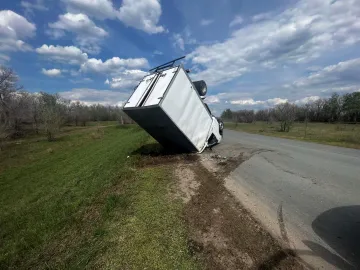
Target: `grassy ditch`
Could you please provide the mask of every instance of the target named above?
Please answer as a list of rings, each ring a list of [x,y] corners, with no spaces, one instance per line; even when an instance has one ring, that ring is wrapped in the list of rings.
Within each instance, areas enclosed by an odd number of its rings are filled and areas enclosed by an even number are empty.
[[[37,139],[33,138],[10,143],[0,155],[0,268],[32,269],[57,268],[101,268],[134,269],[144,268],[153,269],[192,269],[198,266],[189,253],[187,246],[187,233],[182,217],[183,204],[178,200],[170,198],[168,190],[174,183],[168,166],[138,166],[139,155],[134,153],[151,139],[139,128],[132,126],[122,128],[104,125],[100,127],[81,128],[62,134],[56,142],[48,142],[41,138]]]

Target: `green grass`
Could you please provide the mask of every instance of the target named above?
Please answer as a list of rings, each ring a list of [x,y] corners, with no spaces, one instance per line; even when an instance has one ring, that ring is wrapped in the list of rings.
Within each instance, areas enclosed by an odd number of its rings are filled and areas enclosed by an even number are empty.
[[[118,121],[106,121],[94,122],[90,121],[92,122],[87,122],[86,125],[89,126],[110,126],[117,125],[118,123]]]
[[[257,122],[249,124],[243,123],[238,123],[238,124],[227,122],[229,123],[225,123],[225,127],[229,129],[238,130],[246,132],[270,136],[286,138],[313,142],[337,146],[360,149],[360,125],[342,124],[316,123],[308,123],[307,131],[305,136],[305,123],[295,123],[290,132],[279,132],[279,123],[274,123],[270,124],[265,122]]]
[[[137,269],[142,268],[155,269],[190,269],[198,267],[187,251],[186,230],[181,217],[183,203],[169,197],[168,192],[173,182],[171,172],[168,167],[136,168],[138,157],[131,153],[149,141],[149,136],[135,126],[123,128],[110,126],[100,129],[89,127],[63,133],[56,142],[30,139],[10,143],[0,155],[0,269],[8,268],[25,269],[72,268],[76,269],[95,268]]]

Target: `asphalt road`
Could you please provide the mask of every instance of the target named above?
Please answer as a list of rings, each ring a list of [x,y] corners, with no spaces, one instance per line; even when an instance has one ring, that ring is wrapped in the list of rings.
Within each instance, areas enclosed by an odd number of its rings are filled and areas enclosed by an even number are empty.
[[[225,130],[224,141],[213,150],[223,155],[234,155],[241,152],[245,160],[226,180],[226,185],[254,214],[266,227],[288,247],[294,249],[307,264],[315,268],[332,269],[360,269],[360,150],[349,149],[316,144]]]

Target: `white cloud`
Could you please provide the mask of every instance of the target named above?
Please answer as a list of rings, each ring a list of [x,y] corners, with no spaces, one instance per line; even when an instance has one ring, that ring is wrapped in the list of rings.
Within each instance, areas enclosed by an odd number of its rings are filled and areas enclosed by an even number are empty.
[[[71,76],[75,77],[79,75],[80,73],[80,71],[76,70],[70,70],[69,73]]]
[[[25,12],[32,13],[34,12],[34,10],[42,11],[46,11],[50,9],[49,8],[45,6],[44,0],[33,0],[32,2],[26,1],[21,1],[20,5],[25,9]]]
[[[265,13],[261,13],[256,15],[252,17],[252,21],[256,22],[269,19],[275,16],[274,15],[272,12],[267,12]]]
[[[360,85],[349,85],[345,86],[341,86],[325,88],[321,90],[321,93],[324,94],[328,95],[333,93],[336,92],[345,92],[349,93],[354,92],[360,92]]]
[[[173,34],[173,40],[174,44],[173,42],[174,47],[177,47],[183,51],[185,50],[185,43],[183,37],[182,38],[181,34],[177,33],[175,34]]]
[[[105,30],[95,25],[95,24],[87,15],[79,13],[79,14],[67,13],[63,15],[59,15],[58,21],[49,24],[50,31],[47,32],[55,38],[59,38],[65,35],[65,32],[69,32],[75,34],[75,40],[82,50],[88,53],[94,54],[98,54],[101,50],[100,45],[99,45],[102,41],[108,34]]]
[[[207,26],[213,23],[215,21],[208,19],[203,19],[200,21],[200,25],[203,26]]]
[[[282,104],[288,102],[288,99],[276,98],[272,98],[274,99],[270,99],[266,100],[266,103],[270,105],[277,105]]]
[[[58,61],[58,62],[71,64],[74,65],[80,65],[88,60],[88,55],[80,50],[80,49],[74,46],[56,46],[43,44],[40,48],[36,48],[36,52],[41,55],[42,55],[50,60]]]
[[[193,39],[192,33],[188,27],[187,27],[180,33],[174,33],[171,37],[171,41],[173,42],[173,46],[176,48],[178,48],[183,51],[185,50],[185,45],[193,45],[198,44],[198,42],[194,37]]]
[[[64,73],[68,74],[73,77],[77,77],[78,76],[82,74],[78,71],[80,70],[68,69],[62,69],[62,73]]]
[[[70,91],[66,91],[58,93],[64,98],[73,101],[78,101],[82,102],[87,105],[100,104],[108,106],[121,106],[129,97],[130,93],[126,92],[119,92],[107,90],[103,90],[84,88],[76,88]]]
[[[127,25],[146,32],[147,33],[152,34],[164,32],[165,30],[163,26],[159,26],[157,25],[159,21],[162,11],[160,3],[158,0],[123,0],[122,4],[119,10],[118,18]]]
[[[311,103],[315,101],[320,99],[320,97],[318,96],[308,96],[310,97],[306,97],[298,100],[295,100],[294,103],[298,105],[303,105],[309,103]]]
[[[4,63],[5,62],[10,61],[10,57],[6,55],[2,54],[0,54],[0,63]]]
[[[12,11],[8,10],[2,10],[0,13],[0,41],[1,39],[0,47],[0,51],[26,51],[31,50],[31,46],[25,43],[22,39],[32,38],[35,35],[36,27],[35,25],[29,22],[23,17]]]
[[[111,19],[117,18],[128,26],[138,29],[150,34],[154,34],[164,32],[166,31],[163,26],[159,26],[158,24],[162,11],[159,0],[138,0],[134,1],[130,0],[123,0],[121,6],[118,11],[114,6],[111,0],[61,0],[65,3],[67,11],[71,13],[81,13],[100,20]]]
[[[360,74],[360,58],[356,58],[349,60],[345,61],[332,65],[321,68],[319,67],[307,77],[300,78],[294,81],[289,87],[294,92],[299,92],[304,93],[310,96],[318,95],[322,96],[326,96],[334,92],[354,92],[360,90],[360,78],[358,74]]]
[[[322,69],[320,66],[310,66],[305,69],[308,71],[314,72],[319,70]]]
[[[287,99],[277,98],[270,99],[262,101],[260,100],[255,100],[251,98],[249,99],[236,100],[230,101],[231,104],[236,105],[250,106],[259,105],[263,105],[274,106],[288,102],[288,100]]]
[[[124,71],[125,68],[139,68],[148,67],[148,61],[144,58],[136,58],[122,59],[118,57],[114,57],[110,59],[109,59],[104,62],[100,59],[96,59],[94,58],[90,59],[83,64],[81,66],[81,71],[84,72],[90,72],[106,74],[116,74],[120,72]]]
[[[0,44],[0,51],[23,51],[23,52],[32,50],[32,47],[28,44],[21,40],[7,39],[1,40],[3,42],[1,43]]]
[[[234,27],[234,26],[242,24],[244,20],[241,16],[237,15],[238,16],[234,16],[236,17],[230,22],[229,27]]]
[[[163,55],[163,52],[159,51],[160,50],[155,50],[153,53],[153,55]]]
[[[305,63],[333,50],[356,44],[360,41],[360,24],[358,19],[360,15],[360,7],[357,0],[344,0],[335,2],[331,0],[300,0],[290,8],[277,15],[268,16],[268,20],[258,21],[266,16],[257,17],[254,23],[245,26],[233,32],[231,37],[224,41],[210,45],[197,47],[189,56],[193,65],[199,65],[201,70],[197,76],[204,79],[212,85],[229,81],[253,70],[269,69],[287,64]]]
[[[360,76],[359,78],[360,70],[360,58],[357,58],[346,61],[340,62],[337,64],[328,66],[317,71],[311,74],[307,77],[295,81],[293,85],[296,87],[318,87],[339,86],[356,85],[360,86]]]
[[[47,70],[43,68],[42,67],[42,72],[41,70],[42,74],[43,74],[50,77],[56,77],[61,76],[62,73],[61,70],[57,69],[51,69]]]
[[[220,68],[219,66],[215,66],[217,64],[215,63],[214,62],[214,66],[209,66],[210,67],[199,72],[192,74],[192,77],[197,80],[205,80],[208,85],[211,86],[216,85],[222,82],[229,81],[238,77],[239,77],[250,70],[242,65],[238,65],[238,67],[234,62],[233,64],[229,63],[229,66],[225,66]]]
[[[241,100],[236,100],[230,101],[231,104],[238,105],[252,105],[265,104],[265,101],[256,101],[253,99],[245,99]]]
[[[115,19],[117,15],[117,11],[114,9],[113,4],[111,0],[61,0],[66,4],[67,10],[68,12],[73,13],[80,13],[87,14],[87,15],[101,20],[108,19]]]
[[[75,79],[70,79],[70,83],[71,82],[75,84],[88,83],[93,82],[94,81],[90,78],[86,77],[85,78]]]
[[[87,54],[83,52],[78,48],[73,46],[65,46],[67,47],[48,45],[45,44],[36,50],[36,52],[49,60],[59,62],[65,64],[79,65],[80,67],[79,71],[73,69],[67,70],[62,70],[63,73],[67,73],[74,77],[79,75],[82,73],[95,73],[112,76],[114,77],[110,84],[111,88],[120,88],[127,87],[144,76],[146,72],[136,69],[149,67],[148,61],[144,58],[134,58],[122,59],[118,57],[114,57],[103,62],[101,59],[89,58]],[[89,80],[85,81],[83,79],[73,80],[77,83],[82,82],[89,82]]]
[[[207,96],[205,100],[205,103],[212,104],[216,103],[220,103],[220,100],[218,96],[214,95],[210,96]]]
[[[116,89],[131,89],[135,87],[146,74],[148,74],[148,73],[141,70],[126,70],[116,77],[112,78],[111,81],[108,78],[104,83],[110,85],[111,88]]]

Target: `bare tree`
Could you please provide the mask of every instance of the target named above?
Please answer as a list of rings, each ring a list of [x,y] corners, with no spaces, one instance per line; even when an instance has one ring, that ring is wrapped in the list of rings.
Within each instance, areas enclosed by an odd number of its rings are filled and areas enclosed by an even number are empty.
[[[326,101],[323,107],[323,110],[327,117],[327,120],[330,122],[336,122],[340,120],[342,111],[342,98],[339,94],[335,93],[333,93],[331,97],[328,99]]]
[[[240,111],[233,112],[232,114],[234,121],[235,119],[236,124],[239,123],[253,123],[255,120],[255,112],[252,110],[238,110]]]
[[[77,125],[81,125],[85,126],[88,121],[119,121],[124,124],[134,122],[122,111],[120,107],[97,105],[88,106],[80,102],[72,103],[68,100],[62,99],[58,94],[36,93],[30,93],[23,91],[19,91],[23,88],[18,86],[18,76],[10,68],[0,67],[0,150],[3,146],[3,142],[7,139],[20,136],[25,136],[28,131],[33,130],[37,133],[44,131],[49,141],[54,140],[56,134],[65,123],[69,124],[73,122]]]
[[[233,111],[229,110],[231,109],[226,109],[226,111],[225,109],[221,115],[221,119],[225,121],[229,121],[230,119],[230,122],[233,118]]]
[[[0,150],[2,150],[4,140],[8,138],[11,134],[11,120],[12,104],[15,91],[22,89],[18,85],[18,76],[12,71],[14,70],[4,67],[0,67]]]
[[[29,116],[30,107],[29,107],[32,97],[26,92],[21,92],[17,91],[17,92],[12,93],[11,97],[12,97],[9,108],[10,112],[9,120],[10,136],[14,138],[22,137],[26,131],[25,130],[25,124],[30,122],[31,120]]]
[[[283,132],[289,132],[295,120],[296,116],[296,105],[292,104],[288,103],[286,103],[278,105],[274,108],[274,115],[276,120],[280,122],[280,131]]]
[[[270,117],[270,110],[268,109],[261,109],[263,110],[258,110],[255,115],[256,122],[257,121],[264,121],[268,122]]]
[[[41,121],[43,125],[48,141],[54,141],[56,133],[60,132],[60,128],[64,121],[62,113],[62,108],[61,99],[58,94],[53,94],[55,95],[41,92]]]
[[[32,119],[33,128],[36,134],[40,133],[39,132],[41,117],[41,104],[40,95],[36,94],[33,94],[30,99],[29,104],[30,109],[29,110],[31,119]]]
[[[307,131],[309,119],[309,115],[311,108],[311,104],[307,103],[304,105],[305,115],[305,132],[304,136],[306,139],[307,135]]]

